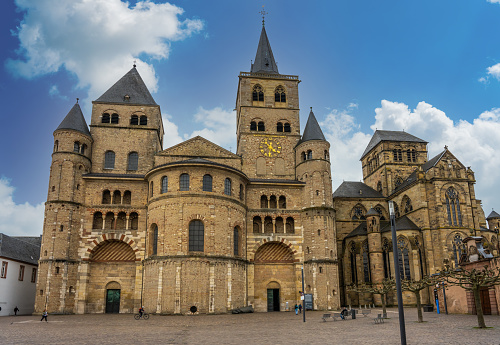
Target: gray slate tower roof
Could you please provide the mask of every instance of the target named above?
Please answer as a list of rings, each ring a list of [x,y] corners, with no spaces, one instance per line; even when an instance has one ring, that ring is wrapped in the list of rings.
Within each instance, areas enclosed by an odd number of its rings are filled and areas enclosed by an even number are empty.
[[[269,41],[266,32],[265,27],[263,26],[254,63],[252,64],[250,73],[264,73],[279,74],[277,66],[275,61],[273,55]]]
[[[78,103],[76,103],[69,112],[57,128],[56,131],[62,129],[69,129],[78,131],[82,133],[91,137],[91,135],[84,117],[80,107]]]
[[[302,136],[302,138],[300,142],[303,142],[311,140],[321,140],[326,141],[326,140],[313,112],[311,108],[311,110]]]
[[[407,142],[411,142],[428,143],[421,139],[403,131],[376,130],[360,159],[361,160],[376,146],[383,141],[392,141]]]
[[[95,102],[126,104],[156,105],[157,105],[134,65],[134,67],[102,95]]]
[[[496,212],[493,210],[492,211],[488,217],[486,218],[487,220],[495,218],[500,218],[500,215]]]

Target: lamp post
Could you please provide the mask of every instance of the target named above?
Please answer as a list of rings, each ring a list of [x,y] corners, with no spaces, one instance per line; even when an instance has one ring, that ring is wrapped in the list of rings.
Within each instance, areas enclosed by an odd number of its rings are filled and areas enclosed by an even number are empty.
[[[302,295],[301,297],[303,305],[303,322],[306,322],[306,318],[305,316],[306,310],[305,299],[304,274],[304,269],[303,264],[301,268],[302,278]]]
[[[398,307],[399,316],[401,344],[406,345],[406,336],[405,325],[403,304],[401,282],[400,273],[396,272],[395,276],[396,280]],[[389,208],[391,227],[393,250],[394,267],[396,268],[399,267],[397,245],[397,239],[395,222],[395,218],[394,205],[393,201],[388,201]]]
[[[445,310],[445,314],[448,315],[447,303],[446,298],[446,291],[445,293],[446,287],[444,280],[441,284],[442,284],[443,294],[443,298]]]

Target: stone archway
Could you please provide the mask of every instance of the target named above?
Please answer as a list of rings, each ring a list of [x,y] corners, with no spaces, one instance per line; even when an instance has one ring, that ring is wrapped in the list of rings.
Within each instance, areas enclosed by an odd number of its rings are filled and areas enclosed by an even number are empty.
[[[289,246],[279,241],[273,241],[262,244],[256,251],[254,257],[254,296],[255,310],[260,312],[271,311],[284,311],[286,303],[293,306],[296,302],[297,291],[296,290],[297,276],[295,267],[296,263],[295,255]]]

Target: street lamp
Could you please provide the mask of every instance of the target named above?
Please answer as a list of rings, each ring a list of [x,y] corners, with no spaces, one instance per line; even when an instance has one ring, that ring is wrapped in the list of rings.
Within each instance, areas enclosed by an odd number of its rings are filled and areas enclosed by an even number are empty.
[[[406,345],[406,338],[405,325],[403,304],[401,282],[400,273],[396,272],[395,276],[396,280],[398,307],[399,316],[400,330],[401,344]],[[391,227],[393,250],[394,267],[396,268],[399,267],[397,245],[397,239],[395,221],[394,201],[388,201],[389,208]]]

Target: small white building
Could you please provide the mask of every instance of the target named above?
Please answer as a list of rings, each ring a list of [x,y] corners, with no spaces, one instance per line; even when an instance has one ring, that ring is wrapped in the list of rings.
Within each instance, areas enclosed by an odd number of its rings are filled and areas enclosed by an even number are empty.
[[[36,291],[36,282],[38,270],[38,259],[40,255],[41,237],[13,237],[0,233],[0,316],[14,315],[14,310],[16,306],[19,310],[17,315],[28,315],[33,313]]]

